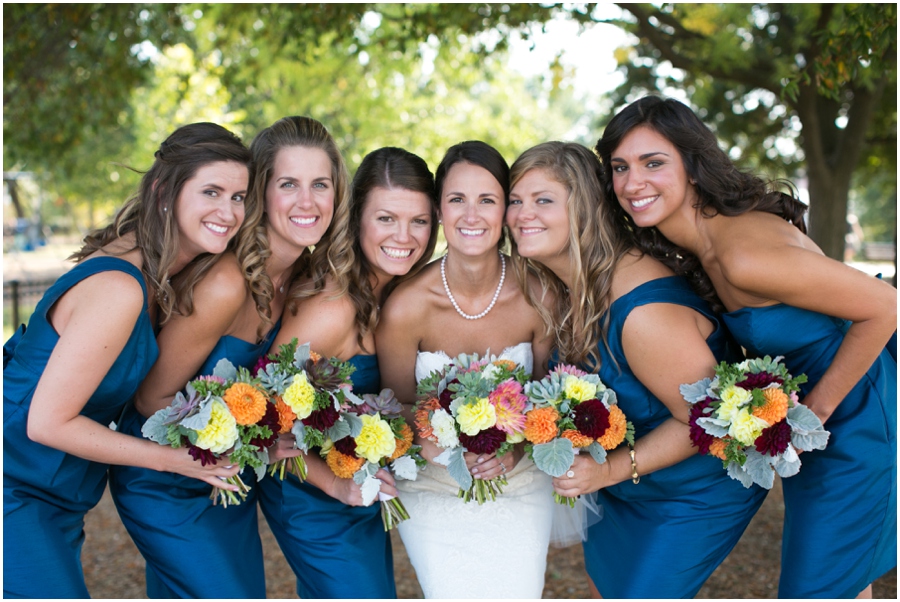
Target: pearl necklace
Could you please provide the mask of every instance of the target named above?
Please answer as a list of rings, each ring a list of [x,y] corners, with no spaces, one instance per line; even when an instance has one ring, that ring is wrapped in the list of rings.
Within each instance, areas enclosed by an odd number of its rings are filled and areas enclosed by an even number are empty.
[[[463,312],[452,294],[448,285],[445,270],[447,255],[442,258],[440,268],[444,289],[451,303],[459,315],[468,320],[476,320],[485,316],[491,311],[498,299],[505,279],[505,257],[500,252],[501,268],[501,277],[496,291],[488,307],[482,312],[476,315],[469,315]]]

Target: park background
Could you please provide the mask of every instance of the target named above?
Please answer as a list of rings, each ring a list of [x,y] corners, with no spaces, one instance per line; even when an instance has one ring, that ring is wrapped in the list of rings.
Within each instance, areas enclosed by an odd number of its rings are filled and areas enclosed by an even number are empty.
[[[896,282],[897,29],[896,4],[419,4],[4,4],[3,13],[4,338],[26,317],[45,287],[72,265],[63,261],[90,228],[104,225],[135,188],[160,142],[177,126],[197,121],[220,122],[249,143],[255,133],[285,115],[309,115],[323,122],[335,136],[352,173],[367,152],[386,145],[405,147],[436,167],[446,148],[461,140],[480,139],[496,146],[510,163],[525,149],[550,139],[572,140],[593,147],[610,118],[624,105],[651,92],[676,98],[692,106],[716,134],[723,149],[745,170],[793,181],[809,208],[810,234],[829,256]],[[701,592],[700,597],[774,597],[777,590],[782,504],[777,485],[736,549]],[[143,597],[143,562],[106,498],[88,517],[84,562],[89,586],[95,597]],[[545,597],[586,597],[580,546],[551,552]],[[294,597],[293,577],[262,520],[270,597]],[[422,596],[398,538],[394,537],[400,597]],[[875,597],[897,598],[895,570],[875,583]]]

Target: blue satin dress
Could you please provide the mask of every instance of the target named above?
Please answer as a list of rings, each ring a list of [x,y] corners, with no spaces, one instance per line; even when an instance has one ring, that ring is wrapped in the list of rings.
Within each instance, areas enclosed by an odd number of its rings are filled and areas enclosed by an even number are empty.
[[[785,515],[779,596],[791,598],[853,598],[873,581],[897,565],[897,446],[897,360],[885,349],[864,376],[843,400],[824,425],[831,435],[826,449],[803,453],[800,457],[802,466],[798,474],[783,480]],[[744,308],[723,315],[725,323],[749,355],[785,356],[783,362],[792,374],[806,373],[809,382],[801,386],[801,400],[816,384],[830,365],[851,322],[796,307],[780,304],[758,308]]]
[[[251,469],[244,470],[240,477],[252,489],[239,506],[213,506],[210,498],[211,486],[199,480],[173,473],[126,466],[110,467],[110,490],[122,521],[146,561],[147,594],[149,598],[266,598],[266,590],[262,547],[258,529],[256,476]],[[267,351],[280,327],[280,320],[263,341],[257,345],[229,335],[220,339],[196,375],[211,375],[220,359],[226,358],[237,367],[253,368],[260,356]],[[120,431],[139,437],[146,419],[129,403],[121,419]]]
[[[589,528],[584,550],[587,571],[603,598],[693,598],[710,575],[731,551],[765,498],[767,491],[755,485],[748,489],[728,476],[719,459],[698,454],[672,466],[641,476],[638,485],[630,480],[599,490],[596,502],[603,507],[603,519]],[[706,341],[717,360],[739,360],[740,356],[717,317],[681,277],[667,277],[646,282],[616,300],[611,306],[608,339],[611,355],[601,342],[598,349],[602,363],[599,375],[604,383],[617,393],[619,407],[634,425],[636,441],[671,417],[669,410],[635,376],[628,365],[622,346],[623,327],[632,309],[654,303],[668,303],[691,308],[710,320],[716,328]]]
[[[284,481],[267,477],[260,482],[260,506],[287,560],[297,577],[297,590],[300,598],[396,598],[391,543],[382,523],[379,502],[367,507],[347,506],[309,483],[302,483],[292,474],[287,474]],[[352,376],[353,390],[357,395],[380,392],[380,377],[376,355],[356,355],[348,360],[357,368]]]
[[[3,426],[4,468],[4,572],[3,581],[4,597],[49,598],[87,598],[89,594],[85,584],[81,562],[85,514],[99,502],[107,482],[107,465],[83,459],[32,441],[26,435],[26,425],[33,394],[59,338],[48,318],[48,313],[60,297],[81,281],[100,272],[121,270],[139,281],[144,292],[144,307],[124,348],[80,413],[105,426],[116,420],[126,400],[130,399],[158,357],[158,351],[152,321],[146,309],[148,296],[142,272],[130,263],[117,257],[95,257],[79,263],[54,283],[38,304],[25,333],[21,327],[4,347],[4,422]]]

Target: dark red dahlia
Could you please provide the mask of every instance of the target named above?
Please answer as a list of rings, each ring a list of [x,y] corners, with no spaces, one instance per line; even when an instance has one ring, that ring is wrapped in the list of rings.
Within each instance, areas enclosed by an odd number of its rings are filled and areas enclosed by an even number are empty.
[[[259,357],[251,372],[254,377],[258,374],[259,370],[264,370],[266,366],[270,363],[272,363],[265,354]]]
[[[599,438],[603,436],[609,427],[609,411],[599,399],[589,399],[578,404],[574,407],[573,414],[573,419],[576,427],[581,434],[588,437]]]
[[[351,436],[346,436],[334,442],[334,447],[341,453],[350,456],[355,456],[356,448],[355,440]]]
[[[324,431],[334,425],[339,418],[339,414],[334,408],[332,404],[322,409],[315,410],[306,418],[302,420],[303,424],[321,431]]]
[[[439,402],[442,408],[448,412],[450,412],[450,406],[453,400],[452,397],[453,392],[447,387],[439,396]],[[459,384],[459,379],[453,379],[447,383],[449,388],[449,384]]]
[[[201,461],[201,466],[212,465],[217,465],[217,459],[213,452],[198,447],[190,443],[185,436],[182,441],[186,444],[189,453],[195,461]]]
[[[756,388],[763,388],[772,383],[782,384],[784,380],[779,377],[765,372],[754,374],[747,374],[744,380],[736,383],[736,386],[749,390]]]
[[[777,423],[765,429],[755,441],[756,450],[763,455],[767,454],[773,457],[785,451],[791,439],[791,429],[786,420],[782,420]]]
[[[481,454],[491,454],[497,451],[506,439],[506,433],[494,427],[491,427],[483,430],[474,436],[470,436],[463,433],[459,434],[460,443],[470,452]]]
[[[712,400],[708,397],[704,400],[693,404],[690,410],[689,420],[690,432],[690,436],[693,446],[698,447],[698,453],[705,455],[709,454],[709,447],[715,438],[704,430],[704,429],[696,424],[698,419],[707,415],[704,411],[710,404]]]
[[[267,403],[267,407],[265,415],[257,423],[258,425],[268,427],[270,432],[269,437],[258,437],[251,439],[250,444],[255,445],[261,449],[269,447],[274,444],[277,439],[280,428],[278,411],[273,403]]]

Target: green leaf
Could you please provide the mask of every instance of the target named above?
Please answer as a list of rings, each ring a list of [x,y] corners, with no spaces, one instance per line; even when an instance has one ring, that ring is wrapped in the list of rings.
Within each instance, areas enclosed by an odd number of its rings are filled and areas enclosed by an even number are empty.
[[[574,461],[575,455],[572,442],[564,438],[557,438],[548,443],[533,445],[532,456],[535,465],[543,472],[554,477],[560,477],[568,471]]]

